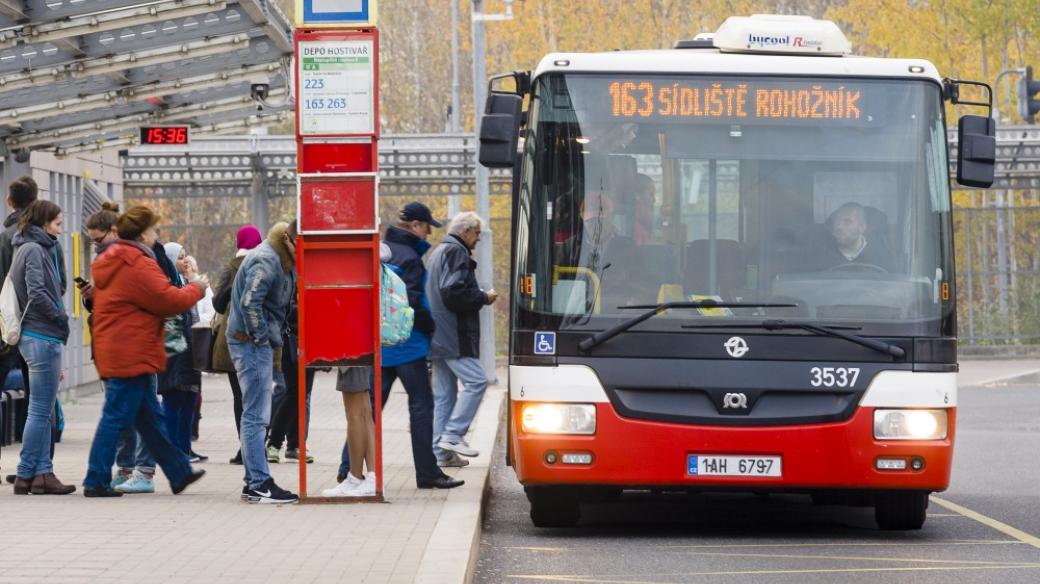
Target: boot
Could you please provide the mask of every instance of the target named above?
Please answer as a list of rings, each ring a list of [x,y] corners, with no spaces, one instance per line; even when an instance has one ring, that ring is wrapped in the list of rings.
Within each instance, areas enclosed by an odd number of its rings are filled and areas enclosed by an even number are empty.
[[[14,487],[14,495],[28,495],[31,489],[32,479],[25,479],[16,476],[13,483]]]
[[[38,495],[42,494],[65,495],[75,492],[76,488],[74,485],[64,485],[52,472],[35,476],[31,486],[31,494]]]

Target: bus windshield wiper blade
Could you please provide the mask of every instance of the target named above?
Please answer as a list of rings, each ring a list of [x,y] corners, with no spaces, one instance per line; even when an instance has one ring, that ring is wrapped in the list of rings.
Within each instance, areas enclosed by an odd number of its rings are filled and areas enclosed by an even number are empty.
[[[595,347],[640,323],[666,310],[673,309],[735,308],[786,308],[797,307],[797,304],[783,303],[762,303],[720,302],[712,300],[696,301],[668,302],[654,305],[641,305],[619,306],[618,309],[646,309],[646,312],[624,321],[613,327],[595,334],[581,341],[578,345],[579,349],[586,352]]]
[[[757,323],[745,323],[726,325],[721,324],[715,325],[683,325],[683,328],[720,328],[727,326],[734,328],[762,328],[767,330],[800,329],[819,334],[843,339],[891,356],[897,358],[904,358],[906,354],[903,348],[896,345],[882,341],[843,332],[841,329],[850,329],[854,330],[858,327],[825,326],[806,323],[796,323],[779,320],[764,320]]]

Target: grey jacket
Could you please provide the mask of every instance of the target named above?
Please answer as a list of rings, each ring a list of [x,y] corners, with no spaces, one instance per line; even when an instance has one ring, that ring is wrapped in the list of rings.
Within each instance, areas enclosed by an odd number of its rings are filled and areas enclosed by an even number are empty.
[[[286,318],[292,292],[291,267],[286,270],[278,253],[267,240],[247,254],[235,276],[227,318],[227,337],[229,341],[238,333],[243,333],[259,344],[269,343],[276,348],[282,346],[282,328]]]
[[[68,316],[64,308],[63,299],[66,286],[62,258],[57,241],[38,226],[31,226],[24,232],[16,233],[13,238],[15,253],[10,272],[11,280],[14,285],[19,304],[23,309],[22,335],[38,335],[57,340],[63,343],[67,341],[69,334]]]
[[[488,296],[480,289],[476,279],[476,262],[472,259],[470,251],[460,239],[453,235],[448,235],[434,250],[426,262],[428,275],[426,293],[436,327],[432,339],[429,357],[433,359],[451,359],[463,357],[479,357],[480,331],[479,312],[487,303]]]

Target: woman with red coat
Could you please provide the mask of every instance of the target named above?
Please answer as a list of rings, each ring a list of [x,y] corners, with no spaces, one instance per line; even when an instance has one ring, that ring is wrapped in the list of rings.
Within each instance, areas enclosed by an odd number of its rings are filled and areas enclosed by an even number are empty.
[[[131,426],[135,428],[169,480],[174,495],[202,477],[205,471],[192,469],[185,454],[171,443],[163,428],[162,412],[156,394],[158,373],[166,369],[164,318],[183,313],[201,299],[208,284],[204,277],[182,288],[174,287],[156,262],[152,248],[157,238],[156,225],[160,219],[150,208],[138,206],[129,209],[117,219],[116,228],[120,239],[104,246],[92,265],[94,285],[93,340],[96,367],[105,385],[105,403],[90,451],[88,472],[84,482],[86,497],[117,497],[123,494],[111,488],[111,471],[121,430]]]

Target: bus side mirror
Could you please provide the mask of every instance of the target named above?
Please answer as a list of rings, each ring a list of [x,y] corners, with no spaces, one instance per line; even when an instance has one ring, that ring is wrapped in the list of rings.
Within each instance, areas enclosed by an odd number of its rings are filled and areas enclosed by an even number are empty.
[[[995,135],[995,120],[989,117],[966,115],[960,118],[958,128],[957,181],[960,185],[983,188],[988,188],[994,183],[996,146]]]
[[[490,168],[513,168],[517,154],[523,99],[520,95],[509,93],[491,92],[487,100],[484,114],[481,121],[480,133],[479,162],[484,166]]]

